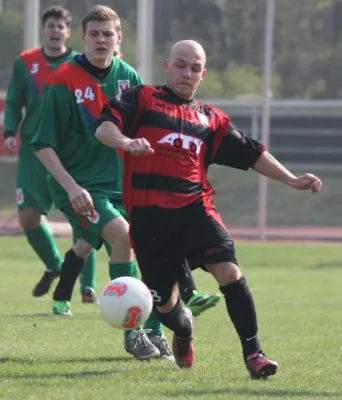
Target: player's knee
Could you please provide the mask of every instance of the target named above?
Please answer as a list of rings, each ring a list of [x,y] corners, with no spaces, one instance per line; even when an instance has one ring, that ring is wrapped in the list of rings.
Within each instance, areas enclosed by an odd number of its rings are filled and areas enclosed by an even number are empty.
[[[131,248],[129,238],[127,234],[124,233],[120,235],[116,235],[116,236],[111,244],[114,251],[127,252],[131,253]]]
[[[242,275],[241,271],[236,263],[229,262],[220,262],[222,263],[211,264],[207,264],[206,267],[216,280],[218,282],[219,286],[223,286],[234,282],[240,279]]]
[[[127,221],[123,217],[119,217],[109,222],[104,228],[102,232],[103,237],[111,247],[113,252],[118,255],[125,258],[132,258],[132,252],[130,244],[129,235],[128,231],[129,227]]]
[[[24,231],[28,231],[36,229],[40,226],[42,219],[41,220],[42,214],[42,212],[38,209],[26,209],[24,210],[19,210],[18,217],[19,215],[19,220],[20,224]]]
[[[175,306],[176,305],[179,298],[179,294],[177,289],[175,288],[174,287],[170,295],[164,296],[157,296],[159,295],[153,296],[153,291],[151,291],[153,298],[154,302],[154,306],[156,310],[162,313],[167,313],[171,311]]]
[[[144,275],[142,270],[142,279],[144,282],[150,289],[153,301],[154,309],[159,312],[163,313],[167,313],[171,311],[177,303],[178,299],[179,299],[178,284],[173,284],[171,281],[169,285],[165,283],[162,286],[150,283],[144,279]]]
[[[91,253],[93,249],[91,245],[86,242],[85,240],[81,239],[77,239],[73,247],[73,250],[75,254],[79,257],[83,259],[86,259]]]

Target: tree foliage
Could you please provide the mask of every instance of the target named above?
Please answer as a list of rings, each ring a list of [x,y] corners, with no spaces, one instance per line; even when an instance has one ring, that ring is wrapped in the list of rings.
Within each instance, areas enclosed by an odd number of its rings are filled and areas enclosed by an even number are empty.
[[[163,75],[160,65],[172,43],[185,38],[190,38],[200,41],[206,49],[208,56],[208,75],[200,90],[201,97],[251,97],[259,95],[261,89],[265,7],[265,0],[155,0],[155,52],[154,75],[155,83],[161,83]],[[340,67],[342,63],[342,0],[276,0],[276,9],[273,66],[273,93],[276,98],[305,98],[309,99],[342,97],[342,86],[340,76]],[[4,12],[0,17],[0,53],[7,56],[0,59],[0,70],[10,69],[14,58],[20,50],[22,42],[22,24],[23,0],[4,0]],[[136,0],[102,0],[100,4],[114,6],[122,18],[125,38],[123,48],[126,60],[135,65],[136,15]],[[83,46],[81,38],[80,23],[83,14],[98,1],[90,0],[79,1],[69,0],[41,0],[42,9],[57,3],[69,8],[73,15],[73,33],[70,43],[74,48],[81,50]]]

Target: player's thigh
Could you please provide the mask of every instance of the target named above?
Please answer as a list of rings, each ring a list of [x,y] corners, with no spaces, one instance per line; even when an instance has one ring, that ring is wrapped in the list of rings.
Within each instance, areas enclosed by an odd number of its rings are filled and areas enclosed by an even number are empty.
[[[75,212],[72,206],[65,206],[61,208],[61,210],[69,222],[73,230],[75,238],[79,238],[83,239],[87,242],[94,248],[98,250],[102,246],[103,242],[102,232],[106,225],[121,215],[111,204],[110,200],[105,197],[99,197],[93,196],[93,200],[94,208],[86,212],[82,213]]]
[[[53,204],[51,196],[48,187],[46,175],[47,175],[46,170],[44,166],[37,157],[30,146],[25,139],[21,145],[19,153],[18,162],[16,184],[16,199],[18,210],[33,209],[39,209],[46,216],[51,209]]]
[[[183,252],[180,245],[179,237],[171,235],[173,226],[169,226],[169,231],[160,220],[158,225],[152,221],[141,224],[137,224],[133,221],[130,226],[130,235],[132,246],[134,250],[143,281],[150,289],[153,297],[155,306],[164,306],[169,300],[173,291],[175,284],[184,274],[183,264],[184,260]]]
[[[184,242],[186,250],[186,257],[192,269],[199,267],[204,268],[204,264],[213,264],[227,262],[237,264],[234,242],[223,222],[220,215],[216,213],[208,214],[203,208],[203,212],[199,213],[187,227],[184,234]]]
[[[122,203],[118,201],[108,200],[105,202],[103,202],[102,207],[104,218],[109,222],[103,227],[102,234],[103,237],[108,243],[120,245],[121,244],[129,246],[129,225],[127,221],[127,214],[124,208]]]
[[[124,206],[122,201],[117,199],[113,199],[112,198],[111,203],[116,210],[119,211],[120,215],[127,221],[129,221],[129,217],[127,212]]]
[[[182,260],[175,255],[173,258],[166,258],[161,254],[159,255],[155,253],[151,256],[146,257],[146,252],[143,256],[139,250],[136,251],[136,257],[142,280],[150,290],[153,298],[154,306],[160,307],[166,305],[169,301],[175,288],[176,283],[181,279],[184,273],[182,265]]]

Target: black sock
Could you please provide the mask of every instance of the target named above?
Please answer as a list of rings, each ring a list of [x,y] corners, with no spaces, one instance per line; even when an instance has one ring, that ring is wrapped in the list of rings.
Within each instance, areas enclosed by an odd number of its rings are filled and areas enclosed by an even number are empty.
[[[252,295],[246,283],[246,279],[243,277],[236,282],[220,287],[220,290],[223,294],[225,298],[227,310],[230,317],[240,338],[243,350],[244,359],[246,360],[247,356],[253,353],[261,351],[261,349],[257,335],[258,327],[255,307]]]
[[[61,269],[60,278],[53,295],[53,300],[58,301],[70,301],[72,296],[73,289],[77,279],[82,270],[85,260],[77,256],[72,248],[66,253]]]
[[[193,295],[193,293],[196,289],[196,285],[193,278],[192,272],[187,261],[183,266],[185,274],[184,275],[183,279],[180,279],[178,283],[180,296],[183,302],[187,303]]]
[[[191,322],[188,317],[184,313],[181,304],[180,299],[178,299],[177,303],[171,311],[167,313],[162,313],[155,309],[156,316],[162,324],[175,333],[176,336],[182,338],[187,338],[191,336],[192,330]]]

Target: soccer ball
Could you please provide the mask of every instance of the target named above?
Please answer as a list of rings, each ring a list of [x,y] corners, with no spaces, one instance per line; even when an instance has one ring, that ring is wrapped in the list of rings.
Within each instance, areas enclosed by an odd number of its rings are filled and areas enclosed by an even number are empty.
[[[148,318],[152,310],[153,304],[151,293],[145,284],[141,281],[135,278],[127,276],[117,278],[108,283],[103,290],[99,299],[100,310],[103,317],[107,323],[116,328],[126,330],[132,330],[143,324]]]

